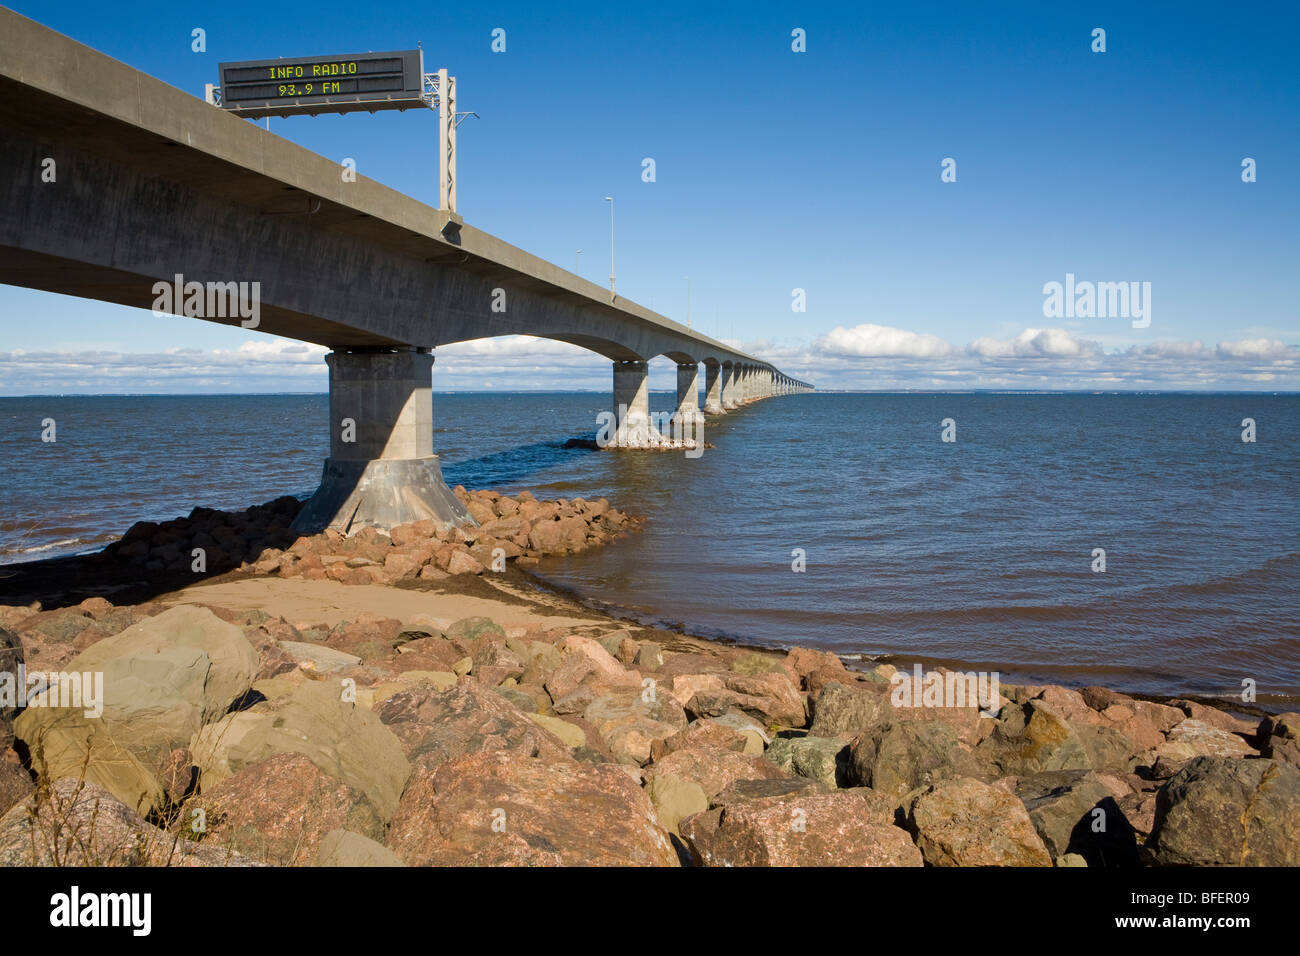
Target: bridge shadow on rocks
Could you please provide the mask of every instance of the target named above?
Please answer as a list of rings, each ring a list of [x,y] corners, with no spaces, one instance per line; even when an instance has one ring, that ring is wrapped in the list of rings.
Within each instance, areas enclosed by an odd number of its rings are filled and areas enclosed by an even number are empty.
[[[0,605],[21,606],[39,602],[45,611],[76,605],[91,597],[104,597],[116,605],[143,603],[163,595],[259,562],[266,555],[287,549],[301,535],[289,527],[305,503],[292,496],[283,497],[233,513],[199,506],[188,515],[161,522],[141,521],[131,526],[122,537],[99,552],[0,566]]]

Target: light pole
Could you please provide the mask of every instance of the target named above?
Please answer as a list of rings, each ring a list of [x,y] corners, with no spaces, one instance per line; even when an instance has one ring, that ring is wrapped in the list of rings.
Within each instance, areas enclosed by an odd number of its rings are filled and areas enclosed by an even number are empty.
[[[691,327],[691,296],[690,277],[686,275],[687,289],[687,308],[686,312],[687,322],[686,322],[688,329]]]
[[[575,274],[580,274],[580,257],[583,250],[579,249],[575,253]]]
[[[614,235],[614,199],[610,196],[606,196],[604,200],[610,203],[610,230],[611,268],[610,275],[611,297],[615,296],[615,258]]]

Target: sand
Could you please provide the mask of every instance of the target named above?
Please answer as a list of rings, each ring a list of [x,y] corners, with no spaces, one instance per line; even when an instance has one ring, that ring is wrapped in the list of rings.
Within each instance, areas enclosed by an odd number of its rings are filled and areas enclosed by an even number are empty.
[[[499,598],[440,590],[415,590],[377,585],[341,585],[332,581],[315,581],[298,578],[261,577],[196,585],[159,597],[164,605],[200,604],[243,612],[259,609],[301,627],[317,624],[334,625],[342,621],[351,621],[364,612],[417,624],[419,619],[453,621],[462,618],[480,616],[491,618],[503,627],[540,625],[549,628],[585,626],[603,620],[600,615],[555,613],[556,600],[537,595],[529,598],[503,585]]]

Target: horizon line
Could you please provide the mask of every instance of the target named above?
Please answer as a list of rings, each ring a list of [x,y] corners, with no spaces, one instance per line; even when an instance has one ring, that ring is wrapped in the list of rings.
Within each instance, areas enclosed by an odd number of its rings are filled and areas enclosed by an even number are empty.
[[[968,388],[911,388],[877,389],[814,388],[809,394],[922,395],[947,394],[1057,395],[1251,395],[1300,396],[1300,390],[1139,388],[1127,389],[1062,388],[1058,389]],[[316,396],[328,397],[328,390],[312,391],[277,391],[236,392],[88,392],[0,394],[0,399],[76,398],[181,398]],[[608,394],[610,389],[472,389],[434,390],[433,395],[601,394]],[[674,394],[673,388],[652,388],[651,393]]]

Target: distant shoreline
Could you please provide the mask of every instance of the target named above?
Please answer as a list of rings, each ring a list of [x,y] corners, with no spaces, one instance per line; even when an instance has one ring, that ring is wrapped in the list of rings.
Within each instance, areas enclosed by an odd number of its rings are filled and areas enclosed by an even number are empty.
[[[966,395],[1043,396],[1254,396],[1299,397],[1300,391],[1274,390],[1193,390],[1169,389],[1101,391],[1089,389],[886,389],[879,390],[815,388],[814,395],[869,395],[892,396]],[[291,396],[296,397],[328,396],[328,390],[318,391],[211,392],[82,392],[0,395],[0,400],[87,398],[214,398]],[[610,391],[604,388],[532,389],[457,389],[441,390],[434,388],[433,395],[489,395],[606,394]],[[672,390],[668,388],[652,388],[651,392],[669,394]]]

